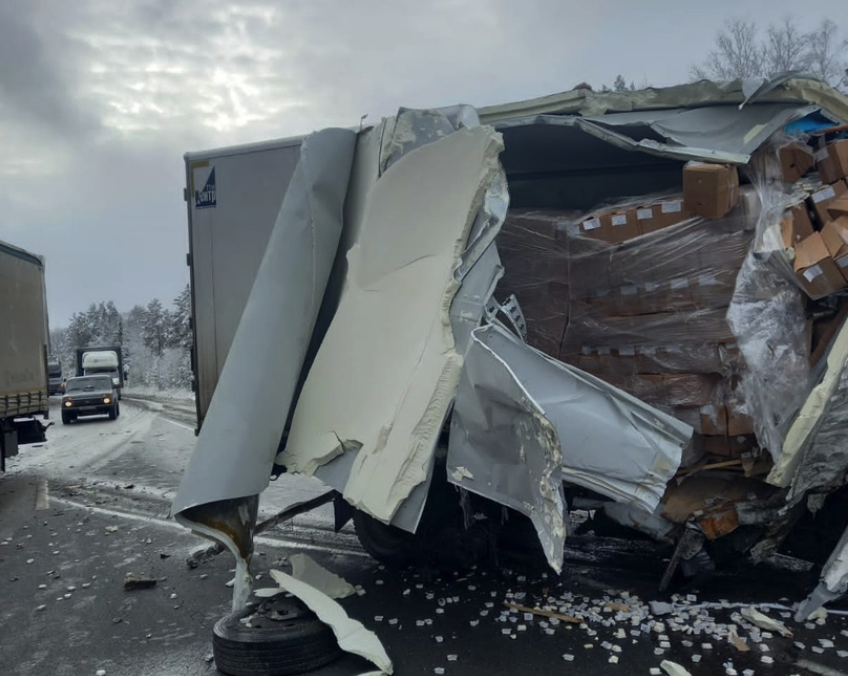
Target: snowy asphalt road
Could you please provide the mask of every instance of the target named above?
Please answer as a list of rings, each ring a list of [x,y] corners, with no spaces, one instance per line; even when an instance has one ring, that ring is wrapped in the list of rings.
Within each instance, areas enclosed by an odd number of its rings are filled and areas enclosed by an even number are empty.
[[[48,444],[23,448],[0,479],[0,661],[4,674],[96,674],[142,676],[215,674],[214,666],[205,660],[211,651],[211,626],[229,608],[232,559],[224,554],[189,570],[185,556],[204,543],[166,517],[193,444],[193,405],[187,402],[124,402],[118,421],[92,419],[75,425],[50,427]],[[581,674],[648,673],[664,659],[675,660],[695,674],[848,673],[848,622],[840,615],[829,615],[824,624],[797,625],[772,608],[768,615],[785,622],[795,635],[792,639],[759,630],[733,616],[737,609],[702,605],[706,602],[792,602],[803,596],[810,575],[764,565],[740,577],[721,576],[700,590],[683,590],[675,616],[652,617],[645,601],[660,598],[654,589],[663,564],[649,544],[572,537],[563,577],[479,569],[470,574],[439,574],[425,570],[400,573],[383,570],[361,551],[351,530],[333,534],[330,506],[269,532],[258,544],[254,570],[261,588],[271,567],[285,567],[286,554],[302,550],[367,592],[343,601],[347,611],[381,636],[398,674],[457,674],[576,673]],[[263,494],[262,509],[267,515],[323,491],[321,484],[284,476]],[[527,606],[549,604],[559,612],[583,616],[582,626],[508,610],[504,602]],[[122,583],[127,571],[159,578],[154,589],[126,592]],[[712,625],[737,624],[744,650],[708,634]],[[356,674],[368,669],[351,657],[321,670],[321,674]]]

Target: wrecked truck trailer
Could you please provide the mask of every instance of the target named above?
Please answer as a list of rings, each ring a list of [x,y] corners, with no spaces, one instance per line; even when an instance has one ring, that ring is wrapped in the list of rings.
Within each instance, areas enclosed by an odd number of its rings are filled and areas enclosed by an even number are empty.
[[[525,515],[551,567],[560,570],[570,508],[593,510],[666,543],[672,551],[666,576],[712,566],[729,552],[759,562],[778,550],[798,521],[844,485],[848,456],[840,403],[845,358],[843,255],[848,251],[845,144],[838,128],[848,120],[846,98],[817,80],[793,74],[766,81],[710,82],[621,94],[598,94],[584,90],[480,110],[465,106],[429,111],[405,110],[367,129],[326,129],[306,137],[186,155],[198,441],[171,511],[183,524],[226,545],[248,565],[259,495],[278,471],[316,476],[336,490],[338,523],[353,517],[366,550],[387,560],[401,560],[430,537],[452,521],[470,532],[500,528],[504,506]],[[844,591],[841,543],[807,609]]]

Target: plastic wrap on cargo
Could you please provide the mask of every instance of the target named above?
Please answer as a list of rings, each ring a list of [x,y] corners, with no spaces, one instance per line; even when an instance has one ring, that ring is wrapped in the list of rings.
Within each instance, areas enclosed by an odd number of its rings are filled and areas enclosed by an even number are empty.
[[[727,308],[732,298],[739,269],[753,241],[757,207],[746,192],[739,205],[725,217],[713,220],[685,216],[680,222],[615,245],[586,235],[586,220],[574,221],[567,229],[569,274],[570,315],[560,354],[563,360],[577,364],[591,363],[596,355],[600,373],[617,371],[614,361],[622,360],[621,369],[637,373],[668,372],[723,373],[735,367],[734,359],[729,358],[732,347],[722,355],[721,345],[733,346],[735,338],[725,318]],[[642,203],[656,201],[658,197],[641,198]]]
[[[496,244],[505,272],[498,284],[498,296],[503,299],[514,293],[519,302],[527,324],[527,343],[553,357],[558,357],[561,342],[568,319],[569,301],[567,252],[564,239],[560,234],[565,224],[573,219],[574,215],[568,212],[554,212],[531,210],[510,210],[496,240]]]
[[[773,146],[759,154],[749,166],[749,178],[757,190],[762,206],[756,226],[755,245],[745,259],[738,276],[735,291],[728,310],[727,319],[746,363],[746,373],[739,386],[741,395],[746,402],[744,412],[752,417],[757,437],[776,459],[781,452],[786,428],[808,394],[810,377],[808,336],[802,293],[794,282],[789,261],[784,252],[780,237],[780,227],[786,207],[793,201],[783,182],[777,148]]]

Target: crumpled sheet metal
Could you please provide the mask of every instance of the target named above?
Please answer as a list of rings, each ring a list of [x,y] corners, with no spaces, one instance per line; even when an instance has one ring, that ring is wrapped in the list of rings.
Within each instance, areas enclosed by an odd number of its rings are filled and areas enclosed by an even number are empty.
[[[533,520],[551,566],[559,571],[565,534],[560,486],[562,480],[588,488],[613,499],[653,513],[680,464],[683,449],[692,436],[692,428],[590,375],[552,359],[530,347],[496,324],[474,330],[453,412],[448,459],[448,477],[455,484],[518,510]]]
[[[348,502],[384,522],[389,522],[414,489],[428,478],[438,436],[453,399],[462,366],[450,325],[449,307],[460,286],[453,277],[487,190],[501,172],[498,155],[503,148],[500,135],[485,126],[460,130],[413,150],[389,166],[371,191],[359,240],[348,254],[348,276],[338,310],[311,369],[295,412],[287,447],[277,460],[295,472],[314,474],[317,468],[351,449],[357,451],[342,493]]]
[[[702,107],[706,105],[766,103],[806,103],[816,105],[839,120],[848,121],[848,98],[822,81],[801,77],[784,80],[779,87],[770,89],[764,79],[723,82],[702,81],[663,88],[650,88],[634,92],[616,93],[605,93],[579,89],[523,101],[500,104],[479,109],[480,122],[484,124],[494,124],[510,118],[544,114],[594,116],[617,112]],[[778,74],[772,80],[783,80],[782,74]],[[759,96],[749,97],[751,93],[759,90]]]
[[[177,516],[191,509],[188,521],[204,519],[202,506],[233,499],[251,499],[267,487],[283,428],[342,232],[342,213],[356,140],[356,132],[327,128],[304,139],[299,163],[289,186],[197,442],[170,511]]]
[[[547,115],[539,115],[507,120],[496,127],[501,130],[530,125],[549,125],[576,128],[624,150],[639,151],[649,154],[685,161],[695,160],[746,165],[762,143],[789,123],[817,111],[817,107],[794,104],[771,104],[750,107],[742,110],[729,106],[712,106],[704,108],[620,113],[590,117]],[[663,137],[665,142],[655,139],[656,134]]]

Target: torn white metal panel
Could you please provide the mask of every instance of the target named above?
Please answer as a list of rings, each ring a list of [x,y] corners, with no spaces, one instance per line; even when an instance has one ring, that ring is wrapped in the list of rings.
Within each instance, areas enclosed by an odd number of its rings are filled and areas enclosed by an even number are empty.
[[[800,494],[807,489],[818,486],[841,485],[848,469],[848,429],[846,425],[846,403],[848,393],[848,322],[839,330],[827,357],[825,372],[820,382],[813,388],[787,433],[780,456],[775,461],[775,465],[767,477],[768,482],[777,486],[792,486],[791,495]]]
[[[331,598],[336,599],[347,598],[355,593],[355,588],[344,579],[322,567],[310,557],[302,553],[297,553],[290,556],[289,560],[292,566],[292,577],[320,591]]]
[[[348,254],[348,277],[339,308],[310,371],[296,409],[287,445],[279,460],[291,470],[311,474],[347,449],[358,449],[343,494],[350,503],[384,522],[389,522],[412,490],[426,479],[439,433],[452,400],[463,360],[455,351],[448,310],[460,285],[452,278],[487,190],[501,170],[497,158],[502,148],[501,136],[487,127],[460,130],[409,152],[387,169],[371,191],[359,240]]]
[[[452,482],[527,514],[533,520],[552,567],[560,566],[565,533],[562,525],[562,500],[558,487],[563,479],[651,513],[657,507],[667,484],[679,466],[683,447],[692,435],[692,428],[595,378],[532,349],[500,326],[494,325],[474,330],[453,413],[447,471]]]
[[[802,623],[814,612],[827,603],[838,599],[848,591],[848,528],[846,528],[834,550],[823,567],[820,581],[818,585],[798,608],[795,615],[795,620]]]
[[[325,623],[331,627],[342,650],[362,657],[371,662],[380,669],[382,673],[392,674],[393,666],[382,644],[374,632],[367,629],[358,621],[349,617],[338,603],[319,590],[280,571],[271,570],[270,574],[279,586],[299,599]]]
[[[516,439],[511,429],[520,424],[529,429],[542,425],[540,418],[546,420],[561,449],[562,479],[593,490],[619,501],[653,512],[680,463],[682,450],[691,437],[692,428],[590,375],[552,359],[525,344],[495,324],[474,332],[453,414],[448,470],[464,467],[475,476],[455,483],[525,512],[539,497],[527,488],[528,476],[521,454],[527,454],[527,438]],[[536,454],[550,453],[537,448]],[[546,436],[537,444],[550,441]]]
[[[452,416],[447,469],[450,482],[516,510],[530,517],[536,529],[548,562],[557,572],[561,571],[564,541],[566,535],[562,489],[562,450],[558,432],[545,415],[545,411],[512,368],[516,360],[513,354],[503,354],[505,345],[514,344],[520,352],[526,350],[529,357],[535,356],[533,350],[496,324],[473,331]]]
[[[307,137],[302,145],[301,157],[285,197],[202,428],[171,510],[172,514],[216,502],[258,495],[267,486],[283,427],[337,249],[342,227],[342,213],[356,140],[355,132],[330,128]],[[191,520],[202,519],[202,510],[193,509]]]

